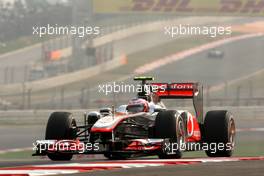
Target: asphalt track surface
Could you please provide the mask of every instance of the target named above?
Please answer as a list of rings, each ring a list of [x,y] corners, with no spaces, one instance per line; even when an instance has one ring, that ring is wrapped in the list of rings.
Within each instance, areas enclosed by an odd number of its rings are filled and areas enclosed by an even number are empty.
[[[204,85],[216,85],[222,83],[226,81],[230,81],[235,79],[240,78],[263,68],[264,67],[264,63],[262,58],[264,53],[263,46],[264,42],[263,37],[256,37],[237,41],[215,48],[221,51],[225,54],[223,59],[211,58],[208,57],[208,49],[202,52],[191,56],[185,59],[171,63],[147,73],[148,75],[152,75],[155,77],[155,81],[159,82],[167,82],[176,81],[180,82],[185,81],[196,81],[200,82]]]
[[[14,81],[16,82],[20,82],[24,81],[24,74],[26,67],[35,62],[41,58],[41,46],[36,45],[38,46],[34,47],[18,51],[8,54],[0,55],[0,63],[1,61],[0,70],[2,72],[0,76],[0,83],[3,84],[4,82],[5,69],[7,68],[11,69],[15,69]]]
[[[0,140],[2,141],[0,147],[0,151],[3,150],[5,150],[17,148],[27,148],[32,146],[32,142],[37,140],[40,139],[44,139],[45,132],[45,128],[46,124],[41,125],[43,126],[13,126],[15,125],[7,126],[1,126],[0,129]]]
[[[169,176],[173,176],[177,175],[186,176],[225,176],[229,175],[238,176],[262,176],[264,169],[263,164],[264,166],[264,161],[241,161],[239,162],[234,162],[212,163],[206,163],[190,165],[174,165],[159,167],[134,168],[132,169],[115,170],[101,171],[91,173],[87,173],[77,174],[81,176],[88,175],[95,176],[93,175],[100,176],[106,175],[109,176],[122,176],[126,175],[131,176],[137,175],[138,176],[146,176],[144,175],[153,176],[162,176],[160,175]]]
[[[46,175],[52,173],[56,175],[64,175],[67,173],[71,175],[95,175],[97,176],[106,175],[110,176],[133,175],[141,176],[146,175],[150,176],[163,175],[173,176],[177,174],[187,176],[209,176],[213,175],[220,176],[232,175],[243,176],[262,176],[264,169],[264,157],[260,158],[211,158],[192,158],[173,160],[144,159],[138,160],[121,160],[117,161],[97,160],[86,160],[71,162],[52,162],[44,161],[26,162],[22,163],[18,162],[10,162],[4,163],[0,169],[0,174],[15,173],[13,174],[26,173],[24,172],[33,174],[36,173]]]

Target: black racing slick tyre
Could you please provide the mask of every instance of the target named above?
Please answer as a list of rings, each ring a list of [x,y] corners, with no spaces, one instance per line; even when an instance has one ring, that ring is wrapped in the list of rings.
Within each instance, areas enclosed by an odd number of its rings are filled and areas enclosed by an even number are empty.
[[[72,118],[72,114],[67,112],[55,112],[50,115],[47,125],[46,130],[45,140],[71,140],[76,139],[76,135],[74,132],[73,128],[76,127],[76,121]],[[49,159],[53,160],[54,161],[67,161],[71,160],[73,156],[72,154],[64,153],[48,153],[47,155]]]
[[[165,141],[167,141],[162,150],[158,155],[160,159],[174,159],[181,158],[182,156],[182,152],[180,149],[180,145],[184,143],[185,139],[185,127],[183,118],[181,116],[177,115],[177,112],[173,110],[169,110],[167,111],[159,112],[155,120],[155,122],[154,137],[160,139],[165,139]],[[177,148],[174,147],[176,146]]]
[[[205,142],[208,147],[208,150],[205,150],[207,156],[212,157],[228,157],[232,156],[235,144],[235,122],[232,114],[229,112],[225,110],[220,110],[216,111],[210,111],[206,114],[204,122],[204,138]]]

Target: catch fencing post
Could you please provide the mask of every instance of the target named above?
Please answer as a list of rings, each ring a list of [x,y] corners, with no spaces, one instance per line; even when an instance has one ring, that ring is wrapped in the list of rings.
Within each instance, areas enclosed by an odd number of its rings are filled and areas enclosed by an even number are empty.
[[[14,78],[15,68],[13,67],[11,67],[11,68],[10,72],[11,70],[10,75],[10,83],[14,83]]]
[[[210,86],[208,85],[206,89],[207,89],[206,92],[207,106],[210,106],[211,105],[210,100]]]
[[[90,105],[90,87],[88,86],[85,92],[85,106],[89,108],[91,107],[89,107]]]
[[[23,82],[27,82],[28,80],[28,65],[25,65],[24,68],[24,78]]]
[[[83,110],[84,107],[85,102],[84,104],[85,101],[85,88],[83,88],[81,89],[80,98],[80,105]]]
[[[28,89],[28,96],[27,94],[28,100],[27,98],[28,109],[31,109],[31,96],[32,90],[30,89]]]
[[[4,68],[4,84],[8,84],[8,73],[9,67],[8,66]]]
[[[22,110],[25,109],[25,95],[26,97],[25,93],[26,95],[25,88],[25,83],[22,83],[22,101],[21,108]]]
[[[250,100],[253,96],[253,92],[254,90],[253,87],[253,83],[251,79],[249,82],[249,98]]]

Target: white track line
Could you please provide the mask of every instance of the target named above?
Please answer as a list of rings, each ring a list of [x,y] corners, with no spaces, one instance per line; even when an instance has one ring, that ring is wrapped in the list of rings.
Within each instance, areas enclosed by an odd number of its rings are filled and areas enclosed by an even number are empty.
[[[80,171],[78,170],[63,170],[60,169],[56,170],[0,170],[0,175],[10,176],[17,175],[22,175],[26,174],[24,175],[34,176],[38,176],[55,175],[72,174],[80,173]]]
[[[31,150],[34,148],[32,147],[28,147],[24,148],[16,148],[12,149],[0,150],[0,154],[3,154],[13,152],[20,152],[24,151]]]
[[[75,163],[63,164],[45,165],[41,165],[41,167],[51,167],[49,168],[63,167],[67,168],[68,167],[83,167],[87,168],[102,167],[110,167],[127,168],[140,167],[157,166],[162,166],[166,164],[162,163],[159,163],[161,162],[155,163],[144,162],[137,163],[133,163],[133,161],[129,163],[123,162],[125,163],[90,163],[92,164],[86,163]],[[39,165],[35,165],[34,167],[39,167]]]

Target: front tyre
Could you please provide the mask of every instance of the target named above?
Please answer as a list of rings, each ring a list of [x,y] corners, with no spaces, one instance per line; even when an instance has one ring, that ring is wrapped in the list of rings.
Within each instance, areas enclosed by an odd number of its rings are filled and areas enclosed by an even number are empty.
[[[204,123],[204,137],[205,141],[208,146],[208,150],[205,151],[208,157],[228,157],[232,156],[235,144],[235,122],[233,116],[230,112],[223,110],[219,110],[217,111],[209,111],[206,115]],[[213,148],[211,147],[214,146]]]
[[[182,147],[180,145],[184,144],[185,140],[185,128],[184,121],[182,117],[183,116],[178,115],[176,111],[170,110],[166,111],[164,111],[159,113],[156,118],[155,121],[155,127],[154,134],[155,138],[164,139],[169,139],[167,146],[163,149],[159,155],[158,155],[160,159],[177,159],[182,157],[182,152],[180,147]],[[174,147],[176,146],[177,148]]]
[[[46,133],[45,138],[47,140],[71,140],[76,139],[76,134],[74,133],[74,129],[76,126],[76,121],[72,118],[72,114],[67,112],[53,112],[49,118],[46,129]],[[54,161],[67,161],[71,160],[73,156],[72,154],[52,153],[48,153],[47,155],[49,159],[50,159]]]

